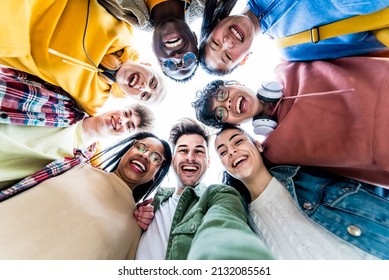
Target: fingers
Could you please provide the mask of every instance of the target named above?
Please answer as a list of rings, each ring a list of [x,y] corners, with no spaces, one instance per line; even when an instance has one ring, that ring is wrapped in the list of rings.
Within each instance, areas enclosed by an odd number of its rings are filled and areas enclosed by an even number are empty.
[[[137,208],[139,208],[141,206],[147,205],[151,203],[152,203],[153,199],[154,198],[150,198],[146,200],[145,200],[142,202],[137,204]]]
[[[138,206],[138,207],[134,212],[134,217],[137,221],[138,225],[144,230],[147,230],[149,225],[154,217],[154,207],[151,205],[147,205],[145,206]]]

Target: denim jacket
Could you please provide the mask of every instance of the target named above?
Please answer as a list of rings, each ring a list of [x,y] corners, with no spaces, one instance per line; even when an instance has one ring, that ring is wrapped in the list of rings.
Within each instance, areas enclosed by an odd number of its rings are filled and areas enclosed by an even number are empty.
[[[273,258],[264,245],[251,229],[247,222],[247,217],[239,194],[234,188],[224,185],[212,185],[206,188],[201,183],[194,188],[190,187],[186,187],[181,196],[174,215],[168,242],[166,255],[166,259],[271,259]],[[157,212],[160,205],[174,194],[174,189],[159,188],[154,198],[153,204]]]
[[[248,8],[260,19],[261,32],[267,34],[273,38],[285,37],[294,34],[319,26],[354,16],[359,15],[372,13],[382,9],[389,5],[388,0],[367,0],[363,1],[347,0],[322,0],[318,1],[306,0],[248,0]],[[359,55],[385,49],[386,47],[380,42],[376,38],[371,32],[361,32],[359,33],[349,34],[320,41],[316,43],[307,43],[296,45],[281,49],[281,53],[283,58],[289,61],[316,60],[331,59],[347,56]]]
[[[289,166],[284,165],[271,168],[270,170],[271,174],[284,184],[298,205],[301,211],[313,220],[325,228],[346,241],[373,255],[383,259],[389,259],[389,199],[374,193],[374,186],[324,172],[318,169],[314,169],[305,167]]]

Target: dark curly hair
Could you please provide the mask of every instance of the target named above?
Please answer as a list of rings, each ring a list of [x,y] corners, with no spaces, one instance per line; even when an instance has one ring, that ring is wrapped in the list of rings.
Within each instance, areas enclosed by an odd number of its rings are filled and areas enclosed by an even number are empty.
[[[195,110],[196,114],[196,118],[204,124],[216,128],[220,128],[223,126],[223,122],[219,122],[215,117],[215,113],[212,109],[212,105],[213,97],[217,95],[217,91],[222,87],[239,84],[234,80],[215,80],[208,83],[204,88],[197,91],[196,94],[196,101],[192,102],[192,106]]]

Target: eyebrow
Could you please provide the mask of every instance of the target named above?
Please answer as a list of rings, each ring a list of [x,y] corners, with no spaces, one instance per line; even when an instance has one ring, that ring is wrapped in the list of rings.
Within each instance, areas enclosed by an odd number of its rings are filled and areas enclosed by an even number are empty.
[[[175,148],[177,149],[182,148],[186,148],[189,146],[186,144],[182,144],[180,145],[179,145]],[[201,148],[205,150],[206,150],[206,147],[202,145],[196,145],[195,148]]]
[[[204,150],[206,150],[206,147],[202,145],[197,145],[196,148],[200,148]]]
[[[240,134],[237,133],[233,135],[228,139],[228,142],[230,142],[236,137]],[[223,146],[225,146],[225,144],[219,144],[221,145],[217,146],[216,150],[217,150]]]
[[[154,76],[153,76],[150,83],[150,87],[153,89],[156,89],[158,85],[158,83],[159,83],[157,78]]]
[[[217,44],[215,40],[212,38],[211,41],[210,47],[213,51],[217,51],[215,49],[212,45],[212,43],[218,46],[220,45],[218,44]]]

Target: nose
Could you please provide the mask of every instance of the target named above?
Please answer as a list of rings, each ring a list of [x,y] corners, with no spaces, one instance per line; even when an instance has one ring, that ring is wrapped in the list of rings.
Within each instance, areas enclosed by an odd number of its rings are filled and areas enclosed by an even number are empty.
[[[238,151],[234,148],[231,148],[229,153],[230,157],[235,153]]]
[[[225,106],[226,104],[226,108],[229,112],[231,109],[231,105],[232,101],[231,98],[227,98],[226,102]]]
[[[123,124],[123,122],[122,117],[119,116],[118,121],[118,123],[121,127]]]
[[[120,119],[120,125],[125,125],[129,123],[130,122],[130,118],[125,116],[122,116]]]
[[[195,158],[194,156],[194,152],[190,151],[189,153],[188,151],[186,158],[188,162],[193,162]]]
[[[227,36],[228,37],[224,37],[223,42],[223,49],[228,49],[233,48],[233,42],[232,38],[231,38]]]
[[[141,156],[146,159],[149,160],[150,158],[150,150],[146,150],[145,152],[141,153]]]

